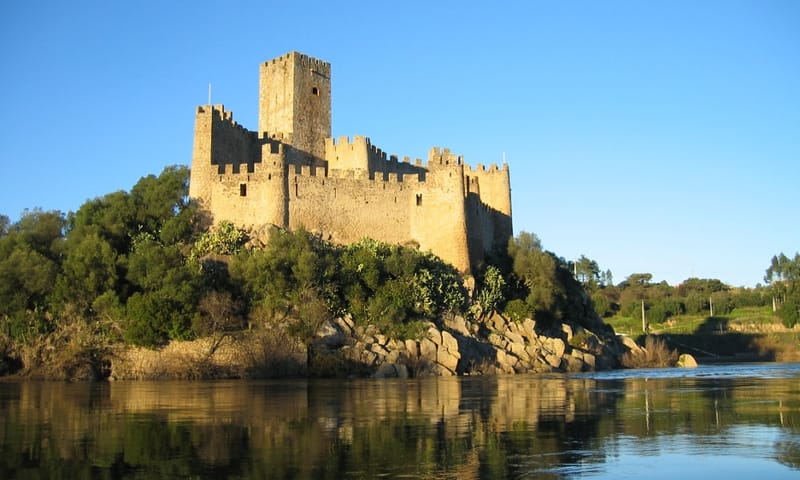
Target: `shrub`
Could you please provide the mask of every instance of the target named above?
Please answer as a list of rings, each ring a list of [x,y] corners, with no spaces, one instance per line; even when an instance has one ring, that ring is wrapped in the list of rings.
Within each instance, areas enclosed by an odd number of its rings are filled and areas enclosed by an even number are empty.
[[[504,311],[505,315],[515,322],[520,322],[527,318],[531,317],[531,310],[526,303],[526,302],[520,299],[514,299],[507,303]]]
[[[786,301],[781,306],[777,313],[781,319],[783,324],[788,328],[793,328],[800,320],[800,301],[795,297],[788,297]]]
[[[476,298],[476,304],[479,310],[478,317],[488,314],[493,313],[499,309],[505,300],[505,292],[506,282],[498,268],[490,264],[486,269],[481,278]]]
[[[678,358],[678,352],[669,348],[664,340],[657,336],[653,335],[648,335],[645,340],[645,344],[643,348],[639,350],[632,350],[624,354],[622,358],[622,365],[626,368],[659,368],[663,367],[674,366]]]

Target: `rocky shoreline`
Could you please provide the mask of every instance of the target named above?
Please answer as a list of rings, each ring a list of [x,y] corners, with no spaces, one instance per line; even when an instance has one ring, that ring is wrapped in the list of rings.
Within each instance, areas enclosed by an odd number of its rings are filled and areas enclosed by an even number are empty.
[[[275,337],[275,332],[251,333],[228,339],[212,351],[210,338],[189,342],[174,342],[160,350],[126,347],[116,352],[112,358],[109,378],[113,380],[182,378],[246,378],[320,376],[344,377],[405,378],[413,377],[595,371],[620,368],[622,355],[640,347],[631,340],[616,336],[611,328],[599,321],[593,330],[567,322],[541,329],[531,318],[517,323],[498,314],[481,321],[471,321],[459,316],[450,316],[439,325],[429,322],[417,339],[394,340],[371,327],[356,326],[349,318],[339,318],[324,324],[313,341],[306,345],[287,336]]]
[[[563,323],[554,328],[539,330],[533,320],[527,319],[518,323],[495,314],[484,322],[471,322],[459,316],[448,317],[440,328],[432,323],[427,324],[423,338],[416,340],[395,341],[365,328],[358,328],[346,319],[339,319],[326,325],[317,344],[332,353],[339,352],[347,361],[362,365],[376,377],[438,376],[589,371],[616,368],[624,348],[612,332],[606,330],[596,333],[579,326]]]

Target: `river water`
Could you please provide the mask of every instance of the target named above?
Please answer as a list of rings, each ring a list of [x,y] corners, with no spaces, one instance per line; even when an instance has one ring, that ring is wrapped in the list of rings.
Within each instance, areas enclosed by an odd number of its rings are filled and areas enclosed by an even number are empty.
[[[0,478],[253,478],[276,479],[397,478],[409,479],[582,478],[646,478],[650,479],[731,478],[800,479],[800,364],[709,365],[693,369],[631,370],[567,375],[530,375],[399,380],[335,380],[69,383],[10,381],[0,383]]]

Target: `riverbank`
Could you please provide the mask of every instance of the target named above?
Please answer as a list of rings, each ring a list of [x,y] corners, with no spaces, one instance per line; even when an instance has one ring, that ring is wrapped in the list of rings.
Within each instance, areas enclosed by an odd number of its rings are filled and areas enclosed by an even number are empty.
[[[649,333],[663,339],[670,348],[694,355],[700,363],[723,363],[761,361],[800,362],[800,324],[788,329],[769,307],[743,307],[735,309],[727,315],[710,317],[699,315],[681,315],[669,318],[665,322],[648,324]],[[644,340],[640,319],[617,316],[605,320],[619,333],[624,333],[640,342]]]
[[[255,329],[216,335],[189,341],[173,341],[160,348],[146,348],[117,343],[104,343],[103,338],[80,324],[68,325],[34,345],[26,345],[15,356],[5,355],[6,372],[16,370],[15,375],[26,378],[75,381],[114,380],[221,379],[245,378],[352,377],[400,378],[436,376],[566,372],[581,372],[622,368],[674,367],[680,354],[690,353],[700,363],[763,361],[800,362],[799,332],[764,331],[750,332],[716,330],[690,334],[663,333],[646,337],[617,336],[611,328],[599,321],[590,328],[569,322],[547,326],[537,325],[531,318],[516,323],[498,314],[479,321],[469,320],[459,316],[449,316],[438,324],[427,322],[415,339],[393,340],[371,326],[356,326],[348,317],[326,322],[310,342],[302,342],[280,328]]]
[[[252,378],[305,376],[316,377],[353,377],[400,378],[438,376],[587,371],[610,369],[619,366],[623,348],[612,331],[598,324],[599,329],[592,331],[582,326],[566,323],[539,329],[533,320],[514,322],[496,314],[481,322],[471,321],[459,316],[449,316],[441,325],[427,322],[417,338],[400,340],[388,338],[372,326],[359,327],[346,317],[325,323],[313,340],[307,343],[299,342],[278,330],[245,332],[222,339],[202,339],[189,342],[172,342],[167,347],[157,350],[129,347],[116,352],[111,364],[109,378],[115,380],[181,378]]]
[[[595,324],[585,326],[570,322],[540,325],[531,319],[516,322],[497,314],[478,321],[450,315],[439,322],[424,322],[415,337],[399,340],[388,337],[374,326],[359,326],[347,317],[325,322],[310,341],[302,342],[279,326],[221,334],[190,341],[173,341],[160,348],[146,348],[117,343],[104,343],[103,338],[79,323],[65,326],[34,344],[21,347],[13,360],[20,364],[17,374],[29,378],[76,381],[109,379],[114,380],[308,377],[354,377],[399,378],[437,376],[593,371],[619,368],[622,357],[628,350],[609,327],[598,320]]]

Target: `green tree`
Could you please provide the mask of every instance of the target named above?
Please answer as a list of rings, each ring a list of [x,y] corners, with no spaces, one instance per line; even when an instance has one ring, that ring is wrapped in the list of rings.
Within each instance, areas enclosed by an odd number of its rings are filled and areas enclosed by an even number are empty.
[[[698,293],[704,296],[707,296],[715,292],[727,291],[731,288],[718,279],[710,279],[688,278],[676,287],[676,292],[680,297],[685,297],[693,293]]]
[[[188,241],[193,232],[193,226],[194,210],[188,198],[189,177],[189,169],[182,165],[167,166],[158,177],[151,175],[141,178],[131,190],[130,195],[137,229],[152,234],[166,244],[173,244],[184,241]]]
[[[85,202],[69,219],[69,236],[71,241],[76,242],[80,238],[94,234],[108,242],[117,254],[125,255],[129,252],[131,239],[138,231],[134,217],[134,208],[129,194],[123,191],[119,191]]]
[[[4,227],[5,233],[0,238],[0,318],[13,323],[12,330],[18,332],[27,331],[26,321],[31,320],[37,324],[33,329],[37,331],[48,330],[50,322],[46,313],[50,307],[55,279],[60,267],[59,262],[63,244],[65,221],[64,215],[57,211],[47,212],[37,209],[31,211],[26,210],[18,222]]]
[[[128,321],[126,328],[126,338],[133,343],[146,346],[158,345],[169,339],[185,339],[191,335],[191,321],[195,313],[200,290],[200,276],[196,269],[187,264],[179,245],[164,245],[148,234],[141,234],[133,239],[133,249],[128,259],[127,279],[135,291],[127,303]]]
[[[0,260],[0,313],[8,315],[18,311],[31,310],[46,310],[49,296],[52,292],[58,268],[57,263],[25,244],[20,244],[15,248],[4,258]]]
[[[598,290],[591,295],[592,303],[595,311],[599,316],[604,318],[611,317],[615,312],[615,304],[612,300],[612,298],[607,291],[609,287]]]
[[[415,320],[436,320],[445,312],[463,312],[466,300],[466,294],[459,276],[455,269],[430,253],[421,253],[414,249],[366,239],[342,248],[339,258],[339,279],[344,311],[351,314],[356,321],[362,324],[375,324],[391,336],[402,337],[413,335],[416,329]]]
[[[794,258],[790,258],[783,253],[772,257],[770,265],[767,269],[764,279],[766,283],[770,284],[773,300],[773,311],[778,311],[782,303],[786,302],[789,296],[800,295],[800,258],[800,253],[796,253]]]
[[[783,324],[788,328],[792,328],[800,322],[800,295],[794,295],[787,298],[787,299],[781,306],[777,313],[781,319]]]
[[[599,318],[591,307],[590,298],[574,277],[565,261],[548,252],[543,251],[541,242],[535,234],[521,232],[518,236],[510,240],[508,251],[512,261],[512,269],[518,281],[518,295],[523,298],[529,313],[538,323],[546,325],[567,319],[571,319],[590,328],[598,327]],[[518,309],[517,303],[513,308]]]
[[[583,255],[574,263],[574,272],[578,281],[586,288],[590,291],[594,291],[598,286],[601,280],[601,271],[596,261],[590,259]]]
[[[39,209],[25,211],[18,222],[12,226],[11,232],[16,234],[21,242],[27,245],[35,251],[55,261],[59,258],[67,224],[64,215],[58,211],[43,211]]]
[[[190,243],[197,217],[196,207],[188,200],[189,169],[184,166],[170,166],[165,168],[159,176],[149,175],[140,179],[129,192],[119,191],[85,202],[75,214],[70,216],[70,237],[80,237],[96,234],[107,241],[118,255],[127,255],[131,248],[131,240],[140,233],[148,233],[166,245],[181,243]]]
[[[117,286],[118,276],[118,255],[108,241],[102,238],[96,233],[92,233],[83,237],[77,237],[73,243],[72,238],[67,239],[66,254],[62,263],[62,270],[56,282],[56,295],[61,305],[71,304],[84,314],[90,314],[91,307],[96,298],[107,292],[114,292]]]
[[[600,282],[602,286],[607,287],[612,287],[614,286],[613,279],[613,275],[610,269],[608,269],[603,272],[600,273]]]
[[[323,322],[333,317],[337,304],[337,287],[335,279],[336,261],[333,249],[316,237],[302,229],[294,232],[287,232],[273,227],[266,248],[262,251],[256,250],[244,251],[233,257],[229,267],[232,278],[241,285],[251,307],[265,311],[270,322],[285,325],[292,334],[306,342],[310,342]]]

